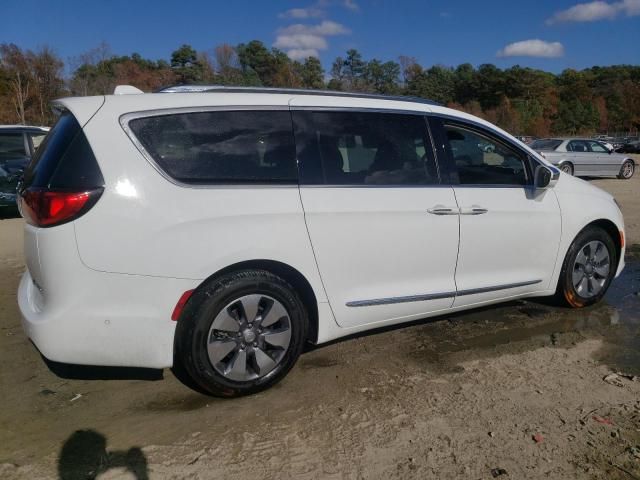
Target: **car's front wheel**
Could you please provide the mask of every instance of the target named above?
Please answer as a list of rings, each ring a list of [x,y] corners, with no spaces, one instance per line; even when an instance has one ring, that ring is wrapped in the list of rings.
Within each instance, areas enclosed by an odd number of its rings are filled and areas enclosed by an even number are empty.
[[[294,288],[283,279],[269,272],[261,270],[246,270],[225,275],[202,286],[192,296],[179,320],[176,336],[176,359],[195,382],[207,392],[215,396],[233,397],[254,393],[269,388],[283,378],[296,362],[303,348],[306,336],[307,316],[305,307]]]
[[[622,165],[621,169],[618,175],[618,178],[623,179],[630,179],[634,175],[635,167],[634,162],[630,160],[626,160]]]
[[[596,227],[588,227],[577,236],[567,252],[560,275],[557,294],[563,302],[574,308],[584,307],[599,302],[605,294],[615,274],[617,263],[617,253],[612,238],[603,230]]]

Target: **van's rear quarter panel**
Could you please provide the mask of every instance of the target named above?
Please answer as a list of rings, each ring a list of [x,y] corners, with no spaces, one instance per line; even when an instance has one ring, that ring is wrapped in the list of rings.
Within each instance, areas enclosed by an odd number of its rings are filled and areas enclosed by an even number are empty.
[[[102,197],[92,210],[75,222],[79,254],[85,265],[97,271],[203,280],[221,269],[238,262],[257,259],[268,259],[285,263],[300,271],[310,283],[319,301],[326,301],[320,281],[305,224],[304,215],[297,186],[215,186],[195,188],[176,185],[160,174],[138,150],[119,124],[118,110],[109,110],[108,103],[84,129],[105,178],[106,187]]]

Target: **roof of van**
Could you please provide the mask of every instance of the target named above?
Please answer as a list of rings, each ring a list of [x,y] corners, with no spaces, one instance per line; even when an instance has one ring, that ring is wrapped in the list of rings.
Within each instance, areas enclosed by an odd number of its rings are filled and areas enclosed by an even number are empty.
[[[153,93],[211,93],[215,92],[228,93],[257,93],[299,95],[330,96],[341,97],[360,98],[401,101],[407,102],[420,103],[430,105],[442,105],[432,100],[414,96],[394,95],[374,94],[362,92],[348,92],[332,90],[292,88],[256,87],[228,86],[220,85],[176,85],[161,88]]]

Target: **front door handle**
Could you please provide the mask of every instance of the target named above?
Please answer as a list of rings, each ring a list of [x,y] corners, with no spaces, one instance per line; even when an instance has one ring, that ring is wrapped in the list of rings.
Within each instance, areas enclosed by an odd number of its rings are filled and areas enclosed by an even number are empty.
[[[448,207],[441,205],[437,205],[427,210],[429,214],[440,215],[457,215],[460,213],[459,212],[458,208],[454,208]]]
[[[474,206],[460,209],[460,214],[463,215],[478,215],[488,213],[488,209],[475,205]]]

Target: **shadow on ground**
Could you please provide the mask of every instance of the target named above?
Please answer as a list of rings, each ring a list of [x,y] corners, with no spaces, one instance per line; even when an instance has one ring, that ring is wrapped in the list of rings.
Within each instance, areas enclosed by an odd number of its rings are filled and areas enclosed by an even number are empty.
[[[133,447],[125,451],[108,451],[106,437],[100,433],[93,430],[77,430],[63,444],[58,461],[58,475],[61,480],[90,480],[112,469],[123,469],[131,474],[138,480],[148,480],[148,462],[140,447]]]

